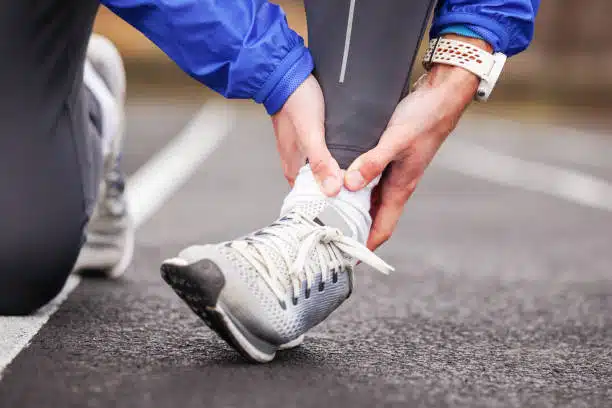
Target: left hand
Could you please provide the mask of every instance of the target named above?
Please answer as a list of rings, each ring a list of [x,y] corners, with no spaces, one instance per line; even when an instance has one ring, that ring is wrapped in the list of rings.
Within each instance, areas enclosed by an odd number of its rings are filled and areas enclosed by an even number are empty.
[[[403,211],[404,205],[414,191],[426,168],[445,139],[455,127],[464,111],[473,99],[480,80],[473,74],[459,67],[436,64],[415,90],[401,101],[396,108],[385,131],[376,147],[357,158],[351,165],[345,174],[345,187],[352,191],[361,189],[379,175],[384,175],[372,194],[372,202],[371,213],[373,221],[367,245],[372,251],[384,243],[392,234]],[[490,51],[490,47],[484,41],[454,37],[462,41],[471,42]]]
[[[333,158],[326,145],[324,123],[324,97],[319,84],[313,75],[310,75],[296,90],[288,99],[279,112],[273,115],[272,119],[279,153],[284,174],[292,188],[299,170],[308,160],[314,176],[324,194],[331,197],[338,194],[342,186],[342,173],[337,161]]]

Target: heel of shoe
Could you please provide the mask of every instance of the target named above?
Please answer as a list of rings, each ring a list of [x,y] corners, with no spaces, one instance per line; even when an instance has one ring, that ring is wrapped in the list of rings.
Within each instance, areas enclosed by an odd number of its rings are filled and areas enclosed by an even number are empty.
[[[233,317],[229,311],[220,301],[221,292],[225,284],[225,278],[219,267],[214,262],[204,259],[190,265],[178,257],[164,262],[161,268],[162,277],[185,303],[203,320],[205,324],[215,332],[247,360],[254,363],[265,363],[273,360],[279,348],[260,339],[253,335],[241,325],[239,321]]]

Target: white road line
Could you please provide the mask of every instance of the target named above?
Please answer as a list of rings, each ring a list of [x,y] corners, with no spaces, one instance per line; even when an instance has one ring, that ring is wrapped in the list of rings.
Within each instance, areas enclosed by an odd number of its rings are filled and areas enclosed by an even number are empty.
[[[603,210],[612,211],[612,185],[608,182],[585,173],[543,163],[530,161],[491,151],[477,145],[451,140],[442,148],[433,163],[437,165],[462,174],[508,186],[516,187],[531,191],[542,193],[585,206]]]
[[[461,136],[460,140],[466,140],[482,146],[505,152],[507,154],[520,157],[527,145],[529,150],[529,157],[539,161],[549,158],[554,160],[562,167],[577,165],[585,165],[589,168],[612,169],[612,145],[608,135],[599,130],[591,131],[544,123],[525,123],[478,113],[469,120],[465,120],[458,126],[457,134]]]
[[[215,149],[221,141],[232,129],[236,122],[234,109],[226,102],[222,100],[214,100],[207,103],[178,136],[139,169],[131,178],[127,196],[131,205],[130,209],[136,225],[141,225],[149,219],[161,206],[171,196],[190,178],[200,165]]]
[[[235,122],[234,111],[229,104],[223,101],[214,100],[205,104],[201,110],[183,130],[183,131],[139,169],[129,180],[127,194],[136,227],[143,225],[194,173],[203,161],[213,152],[220,142],[232,129]],[[81,281],[79,277],[72,275],[68,280],[61,293],[51,302],[32,316],[22,317],[0,317],[0,381],[5,369],[20,352],[27,347],[34,336],[57,310]]]
[[[70,276],[62,291],[54,300],[38,311],[35,315],[24,317],[0,317],[0,380],[2,379],[3,371],[8,365],[22,350],[28,346],[32,338],[48,320],[51,315],[58,309],[61,304],[76,287],[80,282],[80,278],[76,276]]]
[[[349,12],[348,16],[346,32],[345,39],[345,43],[340,74],[339,83],[344,83],[345,77],[347,66],[351,40],[352,34],[354,15],[355,4],[356,0],[350,0]]]

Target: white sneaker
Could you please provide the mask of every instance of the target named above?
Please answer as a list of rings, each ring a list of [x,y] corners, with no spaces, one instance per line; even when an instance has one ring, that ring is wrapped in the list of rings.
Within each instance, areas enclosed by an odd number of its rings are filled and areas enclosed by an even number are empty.
[[[91,218],[86,228],[86,242],[73,269],[81,273],[89,273],[102,274],[111,278],[117,278],[125,272],[131,261],[134,249],[134,229],[129,216],[124,192],[125,188],[125,178],[119,167],[124,134],[124,106],[126,82],[124,66],[119,52],[109,40],[99,35],[93,34],[90,40],[85,63],[84,82],[99,104],[101,112],[102,146],[104,157],[104,174],[99,188],[98,199]]]
[[[357,240],[360,233],[343,221],[352,210],[341,200],[323,198],[318,190],[311,195],[289,196],[280,219],[268,226],[240,239],[215,245],[193,246],[182,251],[178,257],[165,261],[161,268],[163,278],[203,321],[246,358],[254,362],[269,362],[274,358],[277,350],[300,345],[305,332],[324,320],[350,296],[353,284],[353,269],[357,261],[361,261],[384,273],[394,270]],[[328,221],[336,227],[327,226]]]

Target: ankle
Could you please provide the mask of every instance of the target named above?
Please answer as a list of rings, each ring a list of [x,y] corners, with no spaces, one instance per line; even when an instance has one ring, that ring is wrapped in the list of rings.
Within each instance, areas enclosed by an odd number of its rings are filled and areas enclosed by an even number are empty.
[[[281,214],[284,214],[301,204],[307,202],[318,201],[322,207],[331,207],[346,223],[352,237],[363,243],[367,240],[372,221],[370,215],[371,197],[372,191],[378,181],[377,179],[364,188],[356,192],[351,192],[343,187],[337,196],[332,198],[326,197],[321,191],[308,164],[301,168],[293,188],[285,198],[281,212]],[[324,214],[320,217],[323,222],[327,224],[323,218]],[[329,226],[338,226],[331,222]]]

